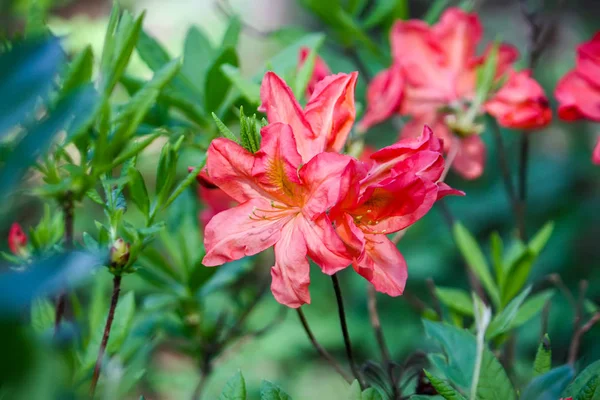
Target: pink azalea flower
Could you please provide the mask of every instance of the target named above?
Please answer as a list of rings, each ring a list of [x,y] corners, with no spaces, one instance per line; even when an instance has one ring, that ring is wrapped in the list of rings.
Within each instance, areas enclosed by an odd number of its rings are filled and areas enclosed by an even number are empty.
[[[376,290],[392,296],[397,296],[403,293],[407,277],[406,262],[394,243],[387,238],[387,234],[405,229],[425,215],[431,208],[437,199],[450,194],[465,194],[449,187],[442,182],[438,182],[444,169],[441,141],[435,137],[429,127],[425,127],[421,136],[416,139],[406,139],[371,154],[371,164],[358,167],[352,177],[354,184],[347,195],[330,213],[339,234],[352,255],[354,269],[375,286]]]
[[[255,254],[274,246],[275,264],[271,271],[272,277],[271,289],[277,301],[290,307],[296,308],[310,301],[308,256],[328,274],[332,274],[349,265],[346,248],[335,232],[326,212],[345,196],[354,165],[351,157],[333,153],[320,153],[304,164],[301,156],[297,150],[296,141],[290,125],[274,122],[261,130],[262,140],[260,150],[254,155],[232,141],[220,138],[213,141],[209,148],[207,165],[208,173],[213,182],[240,204],[213,217],[206,227],[204,240],[207,253],[203,260],[205,266],[214,266]]]
[[[360,123],[360,128],[364,130],[396,113],[412,117],[399,134],[402,138],[419,136],[424,125],[431,126],[436,135],[444,140],[445,153],[456,152],[452,167],[466,179],[475,179],[483,173],[487,151],[479,135],[481,127],[472,120],[465,125],[456,124],[456,117],[466,112],[475,97],[477,68],[484,64],[489,57],[491,46],[480,57],[475,53],[482,36],[482,27],[477,15],[466,12],[458,8],[449,8],[444,13],[437,24],[429,26],[421,20],[399,21],[392,27],[391,36],[393,67],[380,73],[379,79],[374,79],[368,90],[368,102],[367,111]],[[496,101],[504,100],[509,108],[502,111],[503,123],[512,118],[511,127],[536,126],[548,120],[549,108],[544,106],[545,97],[539,86],[530,78],[526,81],[522,75],[517,75],[517,83],[526,85],[506,91]],[[511,45],[501,44],[498,49],[498,62],[496,68],[496,79],[510,71],[518,53]],[[476,117],[483,113],[483,109],[477,110]],[[515,98],[515,93],[520,93],[523,97]]]
[[[486,111],[491,115],[496,118],[499,124],[505,127],[516,129],[535,129],[542,128],[551,122],[552,114],[547,99],[543,90],[539,84],[532,78],[530,70],[525,70],[518,72],[511,72],[505,85],[496,93],[492,99],[485,104]]]
[[[327,76],[331,75],[331,71],[328,66],[321,57],[317,56],[315,59],[315,63],[314,67],[313,72],[307,86],[306,93],[306,97],[310,98],[315,89],[316,85]],[[306,47],[302,47],[299,54],[299,59],[298,68],[301,68],[304,64],[311,50]]]
[[[569,121],[584,119],[600,122],[600,33],[598,31],[590,41],[580,44],[577,49],[576,67],[566,74],[558,83],[555,93],[556,98],[559,103],[558,114],[561,119]],[[600,164],[600,148],[597,144],[593,153],[592,161],[596,164]]]
[[[237,205],[237,203],[234,199],[212,182],[205,171],[201,171],[197,176],[197,180],[199,184],[197,192],[199,198],[202,202],[205,208],[199,212],[199,219],[202,227],[205,227],[212,218],[219,213]]]
[[[329,151],[338,152],[342,150],[355,119],[354,91],[358,73],[330,75],[317,83],[312,94],[303,110],[290,89],[284,81],[273,72],[267,72],[261,86],[261,99],[262,103],[258,111],[266,112],[269,123],[283,122],[290,125],[294,133],[298,150],[303,162],[307,162],[314,156],[320,153]]]
[[[587,119],[595,121],[600,121],[600,33],[598,31],[590,41],[580,44],[577,49],[576,65],[574,69],[566,74],[559,82],[556,89],[555,95],[559,103],[558,114],[561,119],[568,120]]]

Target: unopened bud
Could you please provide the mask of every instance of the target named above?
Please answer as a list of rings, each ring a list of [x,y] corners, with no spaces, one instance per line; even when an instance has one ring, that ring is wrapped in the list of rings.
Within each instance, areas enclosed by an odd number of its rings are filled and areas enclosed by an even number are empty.
[[[25,256],[27,253],[27,249],[26,247],[28,239],[26,235],[23,231],[21,227],[18,223],[13,223],[9,231],[8,242],[9,247],[11,252],[16,255],[21,256]]]
[[[118,238],[113,244],[110,250],[110,269],[121,269],[126,265],[129,260],[130,254],[130,244],[125,242],[122,238]]]

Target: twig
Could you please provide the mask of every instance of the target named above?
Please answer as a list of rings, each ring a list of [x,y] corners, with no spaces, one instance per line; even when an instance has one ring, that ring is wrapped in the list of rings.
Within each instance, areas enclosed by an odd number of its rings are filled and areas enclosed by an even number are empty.
[[[571,307],[574,312],[576,311],[577,305],[576,301],[574,297],[570,291],[566,286],[558,274],[552,274],[547,277],[547,279],[561,291],[569,303]]]
[[[586,324],[582,326],[575,332],[569,349],[568,363],[573,366],[576,360],[580,345],[581,340],[584,334],[588,332],[600,319],[600,312],[596,312],[590,319]]]
[[[433,307],[437,314],[438,314],[441,320],[442,317],[442,310],[441,305],[438,298],[436,294],[435,281],[431,278],[427,278],[426,282],[430,296],[432,301]]]
[[[115,275],[113,279],[113,289],[110,308],[107,319],[101,344],[99,350],[94,370],[92,381],[90,388],[90,397],[93,398],[97,384],[99,379],[102,362],[109,338],[110,333],[119,297],[121,281],[122,277],[119,275]]]
[[[574,329],[572,330],[576,331],[579,327],[583,316],[583,312],[585,297],[586,291],[587,293],[588,284],[587,280],[581,280],[579,286],[579,293],[575,308],[575,314],[573,323]]]
[[[381,354],[383,364],[385,365],[392,388],[392,399],[395,400],[399,397],[399,393],[396,379],[394,373],[394,368],[391,360],[391,356],[385,340],[377,308],[377,304],[376,291],[374,286],[368,283],[368,289],[367,293],[368,299],[368,308],[370,319]]]
[[[309,326],[305,316],[301,308],[297,308],[296,310],[303,327],[307,335],[313,346],[322,357],[349,383],[353,382],[352,381],[352,377],[345,372],[337,362],[320,344],[315,337],[312,331]]]
[[[488,118],[489,124],[491,125],[496,144],[499,165],[502,175],[506,193],[514,213],[515,221],[517,221],[519,216],[519,205],[517,200],[509,166],[505,147],[499,125],[494,118]]]
[[[73,194],[71,191],[67,191],[62,204],[64,223],[64,246],[66,250],[72,250],[74,243],[74,207]],[[59,330],[61,321],[62,321],[65,311],[66,305],[66,289],[63,288],[56,297],[55,316],[54,335],[56,336]]]
[[[338,313],[346,351],[349,364],[353,374],[360,384],[361,388],[364,389],[364,386],[362,382],[361,376],[355,363],[353,354],[352,347],[347,325],[343,302],[343,298],[340,287],[338,278],[336,274],[331,276],[338,307]]]

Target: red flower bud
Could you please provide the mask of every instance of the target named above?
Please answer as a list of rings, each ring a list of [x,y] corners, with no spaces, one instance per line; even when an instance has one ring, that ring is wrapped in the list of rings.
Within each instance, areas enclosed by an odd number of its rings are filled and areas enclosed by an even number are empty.
[[[13,223],[10,229],[8,239],[8,244],[11,252],[19,256],[27,243],[27,237],[18,223]]]

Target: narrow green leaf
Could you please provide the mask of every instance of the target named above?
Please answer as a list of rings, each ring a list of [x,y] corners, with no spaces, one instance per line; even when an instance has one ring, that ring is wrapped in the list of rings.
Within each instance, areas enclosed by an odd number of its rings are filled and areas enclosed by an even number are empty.
[[[301,68],[298,70],[294,84],[294,91],[293,91],[297,98],[302,98],[313,74],[315,64],[319,49],[321,48],[324,42],[325,38],[323,36],[320,40],[315,43],[315,47],[311,48],[309,54],[305,60]]]
[[[575,372],[570,364],[553,369],[547,373],[536,377],[523,389],[520,400],[552,400],[560,398],[562,393],[565,388],[573,378]]]
[[[594,362],[589,365],[581,372],[577,376],[572,383],[571,382],[565,390],[559,397],[567,398],[568,397],[574,397],[585,387],[587,383],[592,377],[600,375],[600,360]]]
[[[545,224],[536,234],[530,241],[528,245],[530,249],[535,255],[539,255],[547,243],[551,236],[554,229],[554,222],[550,221]]]
[[[192,184],[195,180],[197,175],[204,166],[206,162],[206,157],[204,157],[200,165],[193,170],[187,175],[185,179],[180,182],[180,183],[168,198],[166,202],[164,203],[163,208],[166,208],[173,203],[182,192]]]
[[[205,78],[206,72],[210,66],[215,54],[215,51],[212,46],[210,41],[202,31],[193,25],[189,29],[185,37],[182,73],[186,76],[198,91],[204,96]]]
[[[136,44],[137,51],[141,58],[152,71],[156,72],[171,60],[171,57],[158,41],[149,35],[143,30],[139,33],[139,38]]]
[[[371,12],[367,16],[362,24],[365,29],[370,29],[382,24],[388,20],[405,19],[408,14],[408,0],[376,0]]]
[[[531,290],[531,286],[529,286],[516,297],[498,314],[494,317],[490,324],[486,333],[486,338],[490,340],[503,333],[507,332],[511,327],[511,325],[515,319],[520,308]]]
[[[551,289],[549,289],[538,293],[528,298],[523,304],[518,311],[513,321],[510,326],[510,329],[514,329],[522,325],[541,312],[542,309],[545,305],[554,295],[555,291]]]
[[[109,342],[106,350],[111,354],[117,353],[129,334],[135,314],[135,300],[134,293],[130,291],[119,299],[115,313]]]
[[[499,287],[503,289],[505,282],[505,275],[504,270],[503,259],[504,245],[501,237],[498,232],[494,231],[490,237],[490,244],[492,264],[496,275],[496,281]]]
[[[117,29],[120,13],[119,5],[117,1],[113,1],[111,12],[103,43],[103,48],[101,56],[100,65],[100,69],[103,74],[107,75],[110,71],[112,61],[115,48],[115,34]]]
[[[242,28],[241,20],[237,15],[230,18],[228,26],[224,34],[221,45],[221,48],[225,49],[230,48],[236,49]]]
[[[453,227],[453,233],[455,241],[468,266],[482,283],[494,305],[498,307],[500,304],[500,297],[498,288],[495,284],[490,273],[488,265],[484,256],[476,240],[466,228],[458,221]]]
[[[552,356],[551,343],[548,334],[545,334],[542,340],[539,345],[534,362],[533,371],[535,377],[548,373],[551,369],[552,365]]]
[[[260,103],[260,85],[254,82],[252,82],[243,78],[238,68],[232,65],[225,64],[220,67],[222,71],[229,80],[233,86],[237,88],[245,99],[252,104],[257,105]]]
[[[213,119],[214,120],[216,124],[218,129],[222,136],[239,144],[240,142],[239,140],[219,118],[213,111],[212,115]]]
[[[516,296],[528,280],[530,272],[537,256],[526,248],[525,249],[521,256],[510,263],[505,271],[506,279],[504,287],[502,287],[502,305],[505,305]]]
[[[475,102],[478,104],[483,104],[489,96],[496,76],[496,71],[498,63],[498,49],[499,45],[496,41],[490,50],[485,60],[483,65],[477,68],[476,81],[476,97]]]
[[[463,315],[468,316],[472,316],[474,315],[472,298],[466,291],[454,288],[436,287],[436,295],[441,302],[448,307],[453,310]]]
[[[442,13],[446,9],[450,2],[450,0],[434,0],[433,4],[430,5],[423,19],[427,24],[432,25],[437,22]]]
[[[91,81],[94,61],[91,46],[87,45],[85,49],[78,53],[74,60],[71,63],[63,81],[62,92],[66,93],[78,87]]]
[[[366,388],[362,393],[361,400],[383,400],[382,396],[381,395],[376,389],[372,388]]]
[[[260,397],[261,400],[292,400],[291,396],[290,396],[278,386],[268,381],[264,380],[261,382]]]
[[[132,200],[140,210],[144,216],[148,216],[150,206],[150,202],[147,190],[142,174],[135,168],[129,168],[128,172],[130,195]]]
[[[435,377],[426,370],[424,372],[427,377],[432,385],[436,390],[444,399],[449,400],[466,400],[466,398],[455,389],[448,383],[439,378]]]
[[[239,370],[235,375],[228,380],[225,387],[219,397],[219,400],[246,400],[246,387],[244,378]]]
[[[162,205],[162,201],[166,198],[171,189],[175,179],[178,156],[174,149],[172,147],[171,143],[167,142],[162,149],[158,164],[156,178],[156,192],[158,204]]]
[[[234,48],[225,48],[213,62],[207,71],[204,92],[204,99],[205,107],[209,112],[217,111],[225,98],[228,91],[232,83],[228,76],[221,68],[224,65],[238,66],[238,58]]]

